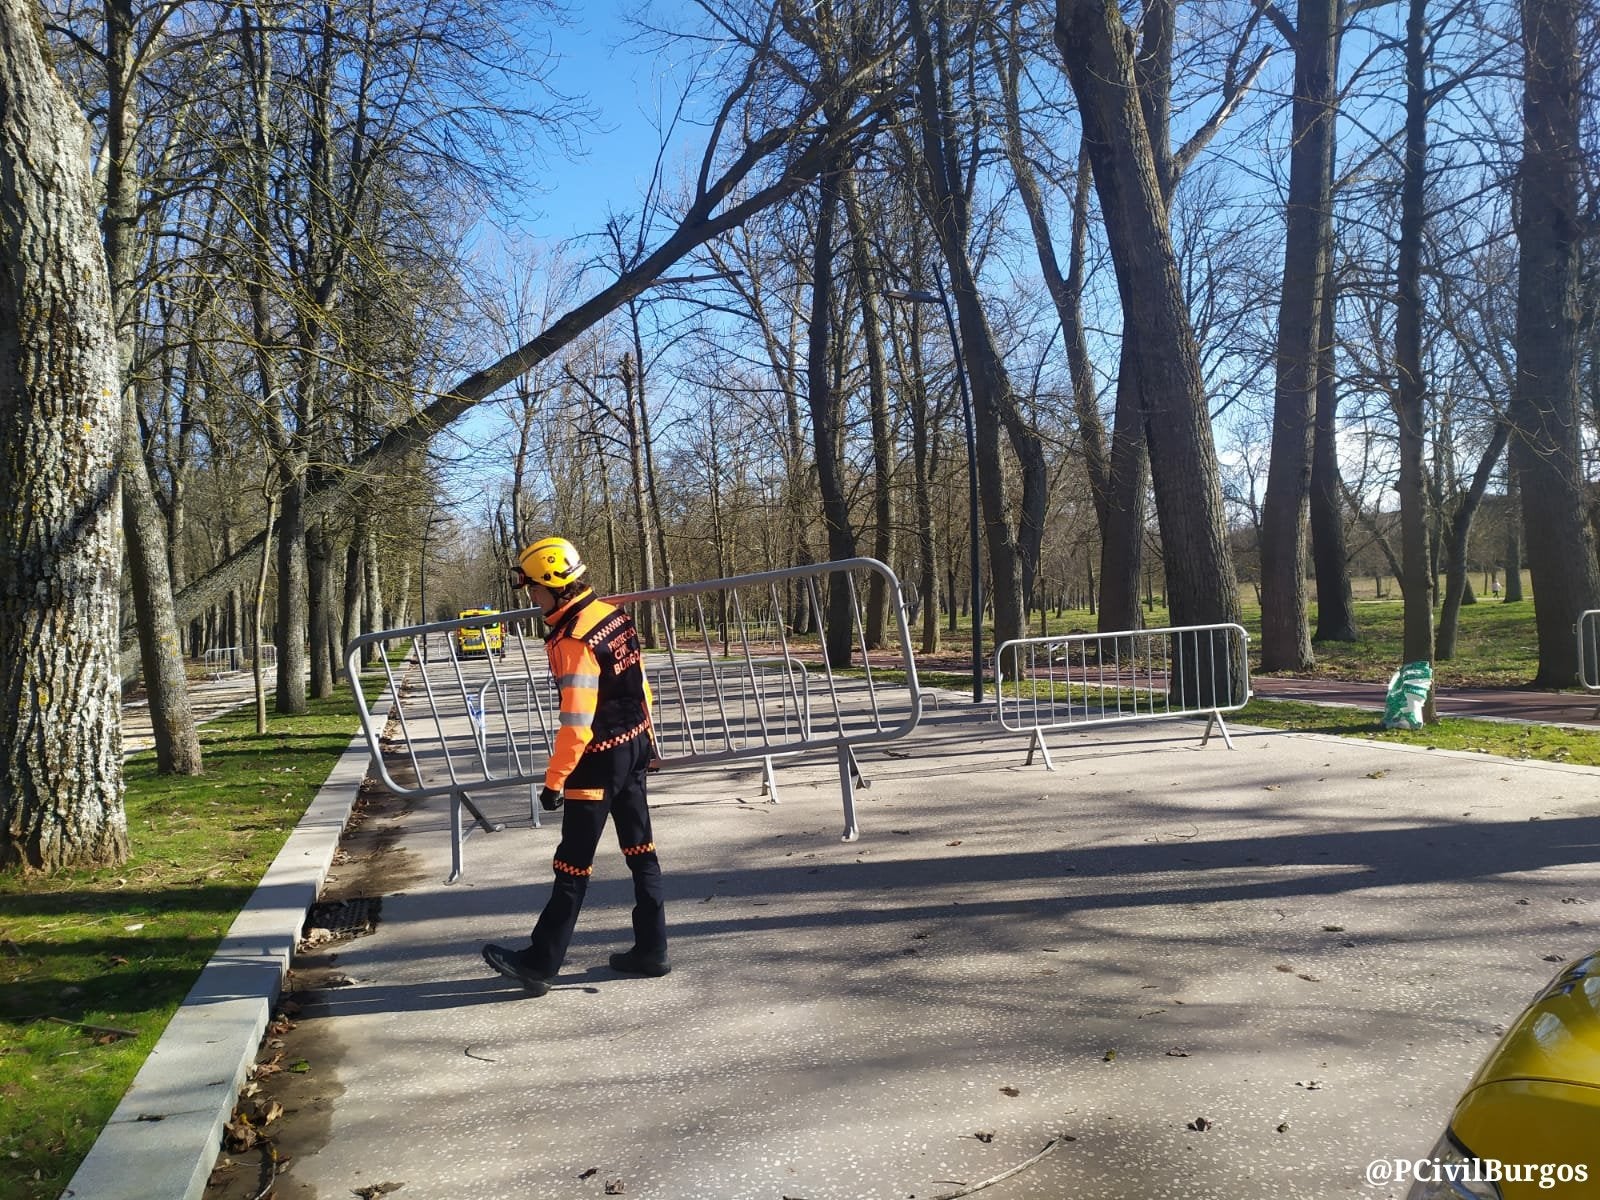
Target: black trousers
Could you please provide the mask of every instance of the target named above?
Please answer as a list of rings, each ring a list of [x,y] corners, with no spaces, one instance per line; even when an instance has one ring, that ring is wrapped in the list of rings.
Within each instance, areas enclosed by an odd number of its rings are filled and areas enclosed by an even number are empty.
[[[568,798],[563,807],[561,838],[554,856],[555,877],[552,892],[531,934],[530,965],[542,974],[555,976],[564,960],[585,897],[598,844],[609,815],[614,822],[618,841],[632,876],[635,900],[632,917],[635,946],[643,955],[666,956],[666,931],[660,866],[654,845],[647,799],[647,768],[652,754],[650,738],[646,733],[615,749],[585,756],[566,782],[569,789],[603,789],[603,798],[586,800]]]

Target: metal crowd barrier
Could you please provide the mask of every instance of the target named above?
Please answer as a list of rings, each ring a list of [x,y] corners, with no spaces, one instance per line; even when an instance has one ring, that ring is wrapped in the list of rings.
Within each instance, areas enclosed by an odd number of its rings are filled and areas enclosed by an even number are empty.
[[[758,658],[684,664],[675,673],[646,666],[653,697],[652,729],[659,758],[675,763],[709,751],[708,733],[720,737],[719,749],[742,748],[775,732],[811,736],[811,682],[804,662],[798,659]],[[559,692],[548,671],[542,681],[530,677],[487,679],[467,707],[489,770],[506,775],[526,775],[550,756],[559,722]],[[763,794],[777,802],[774,754],[763,754]],[[529,804],[533,825],[540,825],[540,809]],[[858,785],[867,785],[858,768],[853,772]],[[530,788],[530,802],[536,798],[539,787]]]
[[[1577,625],[1577,661],[1579,681],[1585,689],[1591,692],[1600,692],[1600,608],[1582,612]],[[1600,704],[1597,705],[1590,719],[1600,718]]]
[[[1207,716],[1204,746],[1216,727],[1230,749],[1234,748],[1222,715],[1242,708],[1250,699],[1247,631],[1232,623],[1023,639],[1006,642],[996,650],[997,705],[1000,723],[1007,731],[1031,734],[1026,766],[1039,751],[1047,768],[1054,771],[1044,731],[1135,721]]]
[[[776,802],[775,759],[833,750],[838,759],[846,841],[858,837],[853,788],[867,785],[854,751],[861,746],[890,742],[913,731],[921,715],[921,695],[898,581],[890,569],[873,559],[859,558],[606,598],[631,612],[640,631],[653,695],[652,726],[662,769],[763,760],[765,792]],[[396,700],[391,714],[374,714],[358,695],[359,713],[381,780],[392,793],[411,800],[448,796],[452,837],[452,881],[462,873],[462,846],[473,827],[492,832],[505,826],[488,818],[477,801],[486,793],[527,789],[531,824],[541,823],[536,798],[558,724],[559,699],[548,669],[536,608],[374,632],[350,642],[345,656],[353,674],[365,650],[384,673]],[[868,651],[864,608],[873,576],[880,579],[888,600],[887,649]],[[462,657],[457,631],[494,624],[505,629],[501,652]],[[405,780],[395,780],[381,752],[385,732],[403,749],[409,769]]]
[[[237,645],[227,647],[217,647],[205,650],[202,655],[202,665],[205,676],[208,680],[220,680],[230,674],[243,669],[244,657],[243,649]]]
[[[218,680],[249,668],[254,661],[247,647],[235,646],[209,648],[202,652],[202,667],[207,680]],[[263,670],[275,670],[277,661],[275,643],[262,646]]]

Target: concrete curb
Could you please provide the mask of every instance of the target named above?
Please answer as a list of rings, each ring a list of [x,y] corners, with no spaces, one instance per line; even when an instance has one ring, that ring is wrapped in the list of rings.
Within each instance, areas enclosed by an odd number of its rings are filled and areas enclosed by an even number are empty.
[[[269,1021],[308,910],[318,896],[372,757],[364,734],[358,733],[347,747],[163,1033],[119,1105],[63,1193],[63,1200],[199,1200],[218,1158],[221,1135]],[[383,712],[393,701],[387,693],[374,708]]]

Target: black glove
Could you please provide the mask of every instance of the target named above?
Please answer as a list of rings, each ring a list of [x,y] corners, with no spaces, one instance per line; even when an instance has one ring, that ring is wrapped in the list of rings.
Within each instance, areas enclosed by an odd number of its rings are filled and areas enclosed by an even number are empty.
[[[556,811],[561,809],[564,802],[562,793],[558,790],[545,786],[541,791],[539,798],[540,807],[546,811]]]

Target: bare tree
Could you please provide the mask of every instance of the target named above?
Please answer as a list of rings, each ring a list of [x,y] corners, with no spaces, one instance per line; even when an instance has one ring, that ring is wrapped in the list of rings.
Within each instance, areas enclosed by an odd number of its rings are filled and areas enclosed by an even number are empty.
[[[1294,25],[1274,5],[1268,8],[1295,52],[1295,64],[1284,267],[1279,306],[1275,414],[1261,538],[1262,618],[1261,667],[1265,671],[1306,669],[1313,664],[1306,591],[1306,524],[1310,493],[1322,314],[1331,253],[1331,180],[1337,81],[1338,0],[1299,0]]]
[[[364,475],[394,469],[447,425],[562,348],[609,313],[650,287],[665,270],[695,249],[804,187],[846,145],[867,136],[882,123],[893,93],[884,68],[898,50],[893,27],[878,27],[871,43],[855,48],[828,88],[821,87],[785,32],[776,7],[755,12],[753,31],[732,41],[744,61],[720,77],[728,79],[685,209],[676,224],[634,266],[553,321],[528,342],[444,390],[410,418],[398,422],[342,470],[307,490],[302,510],[307,520],[351,494]],[[262,535],[257,535],[182,589],[176,598],[180,620],[201,611],[238,582],[254,563]],[[825,96],[843,116],[833,123],[817,124]],[[263,380],[265,395],[279,395],[276,379]]]
[[[971,252],[973,225],[971,179],[977,146],[962,147],[963,131],[955,119],[954,78],[958,71],[948,0],[910,0],[908,10],[916,55],[914,74],[921,168],[917,176],[927,214],[949,275],[974,408],[977,472],[989,566],[995,641],[1001,643],[1024,636],[1024,597],[1040,541],[1047,484],[1042,445],[1021,414],[1001,347],[986,312]],[[1023,481],[1017,534],[1011,531],[999,438],[1003,428],[1019,461]],[[971,55],[975,48],[965,44],[960,51]]]
[[[1197,347],[1189,321],[1167,221],[1167,208],[1138,87],[1128,32],[1116,4],[1106,0],[1057,0],[1055,38],[1079,103],[1086,142],[1118,278],[1126,325],[1140,330],[1136,362],[1165,556],[1170,612],[1175,624],[1205,624],[1238,620],[1237,584],[1227,540],[1219,477]]]
[[[1524,62],[1523,101],[1524,139],[1518,173],[1517,236],[1521,251],[1517,298],[1517,379],[1512,395],[1511,459],[1521,488],[1526,557],[1532,579],[1539,652],[1536,684],[1553,687],[1570,686],[1577,673],[1572,632],[1581,611],[1600,605],[1600,576],[1592,530],[1584,516],[1578,377],[1579,261],[1583,220],[1579,210],[1579,103],[1584,75],[1578,44],[1583,0],[1520,0]]]

